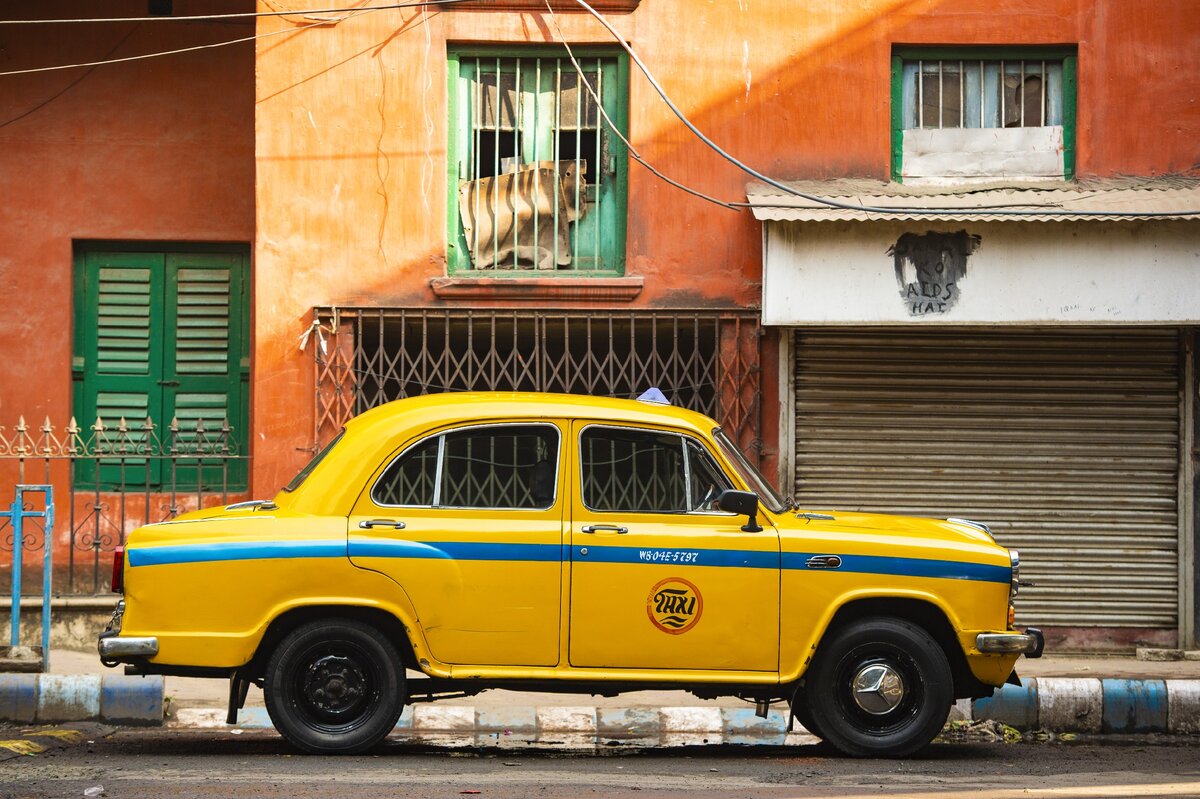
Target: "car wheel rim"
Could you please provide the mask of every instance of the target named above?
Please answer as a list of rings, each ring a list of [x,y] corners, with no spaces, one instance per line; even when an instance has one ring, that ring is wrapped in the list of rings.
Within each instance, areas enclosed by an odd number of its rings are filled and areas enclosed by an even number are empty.
[[[859,732],[874,736],[885,736],[899,732],[911,724],[921,710],[924,696],[924,682],[919,668],[908,654],[892,646],[872,645],[854,649],[841,659],[837,667],[836,698],[844,717]]]
[[[379,703],[379,672],[372,659],[365,651],[349,643],[334,643],[311,647],[297,660],[290,683],[293,687],[293,704],[306,725],[315,730],[326,733],[344,733],[359,727],[368,720]]]

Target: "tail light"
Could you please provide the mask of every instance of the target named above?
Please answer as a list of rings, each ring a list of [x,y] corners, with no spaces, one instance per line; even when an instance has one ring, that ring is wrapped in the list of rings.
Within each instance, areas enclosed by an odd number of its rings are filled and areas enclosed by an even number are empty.
[[[114,552],[111,582],[111,590],[115,593],[123,593],[124,550],[124,547],[117,547]]]

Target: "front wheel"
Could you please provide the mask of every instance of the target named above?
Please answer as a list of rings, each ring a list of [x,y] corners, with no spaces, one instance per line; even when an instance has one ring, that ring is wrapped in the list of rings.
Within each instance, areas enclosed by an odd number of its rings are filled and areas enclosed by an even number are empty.
[[[329,619],[307,623],[288,634],[275,649],[266,668],[264,699],[273,725],[291,744],[304,751],[317,754],[352,754],[364,751],[379,743],[394,727],[405,702],[404,672],[397,649],[378,629],[353,619]]]
[[[820,647],[808,677],[806,695],[824,740],[842,752],[855,757],[904,757],[926,746],[943,727],[953,700],[953,677],[944,651],[923,628],[904,620],[892,618],[865,618],[835,631]]]

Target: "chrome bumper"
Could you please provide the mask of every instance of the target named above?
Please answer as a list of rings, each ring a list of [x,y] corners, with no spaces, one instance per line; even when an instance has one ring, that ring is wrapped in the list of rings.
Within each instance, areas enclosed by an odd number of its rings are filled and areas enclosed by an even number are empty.
[[[1044,648],[1044,638],[1042,632],[1035,628],[1028,628],[1025,633],[980,633],[976,639],[976,647],[980,652],[994,654],[1023,654],[1030,658],[1037,658],[1041,656]]]
[[[112,660],[131,657],[152,657],[158,654],[158,642],[156,637],[123,637],[115,635],[103,636],[98,641],[98,649],[101,659]]]

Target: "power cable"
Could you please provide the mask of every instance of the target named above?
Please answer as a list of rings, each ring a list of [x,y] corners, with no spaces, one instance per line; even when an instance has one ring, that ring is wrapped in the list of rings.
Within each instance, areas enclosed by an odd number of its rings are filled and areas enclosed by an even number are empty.
[[[731,210],[740,211],[746,204],[737,204],[724,201],[689,187],[667,176],[643,158],[631,142],[621,133],[604,108],[601,100],[576,58],[558,22],[557,16],[549,0],[545,2],[550,13],[552,22],[564,48],[575,69],[579,79],[593,99],[600,114],[614,135],[623,142],[632,157],[640,164],[660,179],[683,191],[706,201]]]
[[[741,171],[791,196],[799,197],[824,206],[843,210],[884,214],[940,214],[948,211],[1008,217],[1021,217],[1059,215],[1105,218],[1146,218],[1192,216],[1200,216],[1200,209],[1164,212],[1151,212],[1022,210],[951,207],[889,207],[857,205],[803,192],[770,177],[749,166],[723,149],[699,130],[671,99],[642,60],[607,19],[584,0],[574,0],[599,22],[628,54],[647,79],[651,86],[680,121],[704,144]]]

